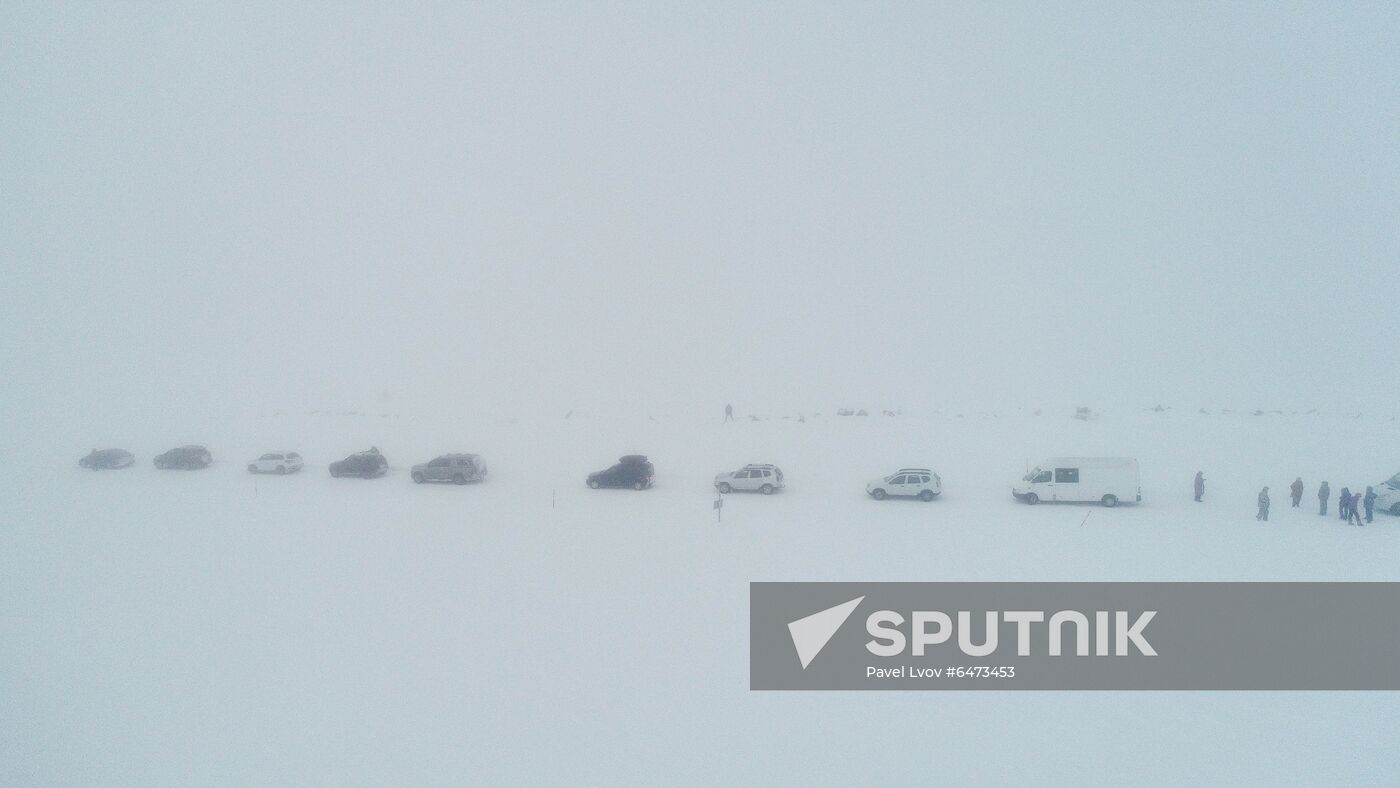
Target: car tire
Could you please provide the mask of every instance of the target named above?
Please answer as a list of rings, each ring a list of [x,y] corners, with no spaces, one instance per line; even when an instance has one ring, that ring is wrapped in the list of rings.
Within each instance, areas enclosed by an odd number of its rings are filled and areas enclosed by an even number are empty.
[[[727,483],[720,483],[717,487],[718,491],[722,494],[728,494],[732,492],[732,487]]]
[[[420,472],[412,472],[411,477],[412,481],[417,484],[422,484],[424,481],[424,475]]]
[[[281,465],[276,467],[276,473],[279,475],[285,475],[287,471],[285,466]]]
[[[1039,503],[1039,499],[1037,494],[1033,493],[1029,493],[1025,496],[1024,500],[1027,505],[1035,505]]]
[[[465,485],[467,482],[467,478],[463,474],[459,474],[454,477],[454,483],[458,485]]]
[[[588,480],[586,485],[591,489],[595,489],[593,490],[599,489],[600,485],[597,480]]]
[[[774,487],[770,484],[765,484],[760,487],[760,492],[765,495],[771,495],[774,491]]]
[[[1110,508],[1117,507],[1119,500],[1116,495],[1106,494],[1101,500],[1103,506]]]
[[[329,472],[331,477],[335,478],[339,478],[340,474],[336,469],[332,468]]]
[[[920,492],[919,499],[925,502],[930,502],[934,499],[935,495],[932,491],[927,489]]]
[[[882,489],[878,488],[871,492],[872,497],[878,500],[883,500],[887,498],[887,493]]]
[[[634,490],[640,491],[645,489],[646,485],[644,481],[637,481],[632,484]]]
[[[250,464],[248,467],[248,471],[253,474],[256,474],[258,471],[256,465]]]

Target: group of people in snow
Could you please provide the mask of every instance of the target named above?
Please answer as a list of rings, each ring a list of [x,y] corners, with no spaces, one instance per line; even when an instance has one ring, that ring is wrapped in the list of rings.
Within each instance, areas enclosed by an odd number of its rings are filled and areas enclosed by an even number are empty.
[[[1352,493],[1349,488],[1342,488],[1338,498],[1338,507],[1341,520],[1350,524],[1360,525],[1373,522],[1374,507],[1377,496],[1372,486],[1367,486],[1365,493]],[[1270,501],[1269,486],[1264,486],[1259,493],[1257,500],[1258,510],[1255,520],[1267,522],[1269,518]],[[1326,516],[1331,495],[1329,483],[1324,480],[1318,489],[1319,515]],[[1304,483],[1299,476],[1289,487],[1292,508],[1300,508],[1304,492]],[[1193,482],[1194,500],[1201,503],[1205,492],[1205,480],[1203,472],[1198,471]]]
[[[1364,494],[1351,492],[1349,488],[1343,488],[1338,497],[1338,509],[1341,521],[1359,526],[1373,522],[1374,506],[1377,495],[1372,487],[1368,486]],[[1270,499],[1268,486],[1264,486],[1257,498],[1258,510],[1255,520],[1267,522],[1269,518]],[[1329,485],[1325,480],[1318,489],[1319,515],[1326,516],[1331,493]],[[1296,478],[1289,488],[1293,508],[1300,508],[1303,495],[1304,485],[1301,478]],[[1362,519],[1364,510],[1364,524]]]

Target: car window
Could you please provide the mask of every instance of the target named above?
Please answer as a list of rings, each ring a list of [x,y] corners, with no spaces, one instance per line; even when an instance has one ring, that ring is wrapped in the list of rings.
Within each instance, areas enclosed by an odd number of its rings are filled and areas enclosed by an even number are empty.
[[[920,478],[921,483],[925,483],[926,484],[930,482],[932,477],[924,475],[926,476],[921,476],[921,480]]]
[[[763,478],[768,478],[772,475],[770,471],[766,470],[761,471]]]
[[[892,479],[890,483],[898,485],[906,483],[906,477],[901,475],[896,477]]]
[[[1047,483],[1051,481],[1052,476],[1050,471],[1046,470],[1047,471],[1041,471],[1036,475],[1032,481],[1034,483]]]
[[[434,467],[441,467],[446,465],[448,461],[443,458],[436,458],[429,462],[429,466]]]
[[[1079,469],[1075,468],[1055,468],[1055,481],[1058,483],[1078,483],[1079,479]]]

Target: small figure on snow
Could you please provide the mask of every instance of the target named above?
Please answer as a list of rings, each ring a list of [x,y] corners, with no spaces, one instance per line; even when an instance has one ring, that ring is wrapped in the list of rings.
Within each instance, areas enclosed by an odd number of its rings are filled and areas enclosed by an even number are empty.
[[[1351,494],[1349,488],[1343,487],[1339,496],[1338,504],[1339,514],[1339,519],[1345,522],[1349,520],[1349,508],[1351,504]]]
[[[1293,508],[1299,508],[1303,494],[1304,485],[1300,476],[1291,484],[1290,489]]]
[[[1328,503],[1330,495],[1330,490],[1328,482],[1322,481],[1318,494],[1320,509],[1318,514],[1325,516],[1327,512]]]
[[[1194,479],[1194,500],[1197,502],[1201,502],[1205,489],[1205,480],[1202,471],[1198,471]]]
[[[1255,520],[1267,522],[1268,518],[1270,504],[1269,489],[1266,485],[1259,494],[1258,499],[1258,513]]]
[[[1365,513],[1365,523],[1373,523],[1373,515],[1375,502],[1378,497],[1371,486],[1368,486],[1363,500],[1363,504]]]
[[[1362,501],[1362,496],[1360,492],[1351,494],[1348,504],[1348,512],[1347,523],[1359,526],[1363,525],[1361,518],[1360,509]]]
[[[724,420],[726,424],[727,423],[733,421],[733,411],[732,404],[726,404],[725,409],[725,416]]]

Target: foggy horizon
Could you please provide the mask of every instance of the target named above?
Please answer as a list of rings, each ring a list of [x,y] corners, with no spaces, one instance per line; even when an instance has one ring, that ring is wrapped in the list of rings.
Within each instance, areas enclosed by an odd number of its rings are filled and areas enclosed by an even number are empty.
[[[0,11],[3,117],[4,365],[12,414],[218,412],[241,409],[393,409],[449,400],[497,414],[585,410],[794,412],[842,407],[948,409],[1149,407],[1320,410],[1393,414],[1397,409],[1389,343],[1396,327],[1400,106],[1395,94],[1396,10],[1382,6],[1289,6],[1267,16],[1241,8],[1070,5],[919,9],[731,5],[701,9],[617,6],[341,8],[336,6],[11,5]]]

